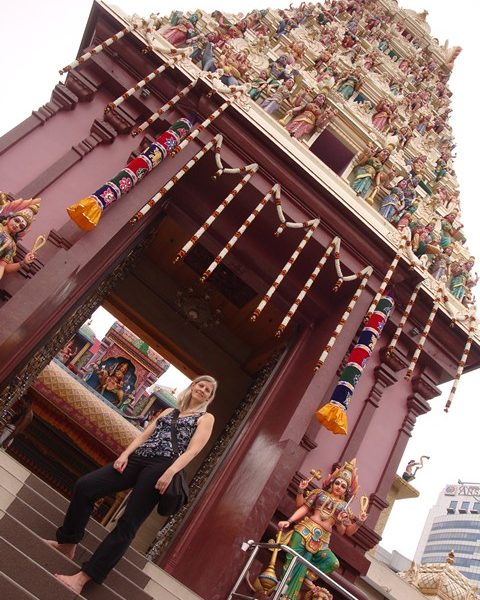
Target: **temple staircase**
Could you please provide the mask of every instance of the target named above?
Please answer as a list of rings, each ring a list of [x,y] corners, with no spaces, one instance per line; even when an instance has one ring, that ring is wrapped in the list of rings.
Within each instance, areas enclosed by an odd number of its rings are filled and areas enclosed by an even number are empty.
[[[202,599],[131,547],[101,587],[90,582],[79,597],[54,578],[53,573],[74,574],[78,569],[78,565],[88,558],[99,542],[109,532],[102,526],[91,518],[85,536],[78,548],[75,563],[42,542],[40,538],[54,539],[55,530],[61,522],[68,503],[66,499],[4,452],[0,451],[0,596],[2,600],[66,600],[74,598],[97,600],[201,600]]]

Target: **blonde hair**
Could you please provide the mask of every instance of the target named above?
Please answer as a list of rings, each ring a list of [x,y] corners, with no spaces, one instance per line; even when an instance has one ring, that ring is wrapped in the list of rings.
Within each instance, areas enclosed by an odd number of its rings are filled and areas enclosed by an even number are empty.
[[[197,383],[204,381],[211,383],[213,385],[213,389],[211,394],[209,398],[199,407],[199,412],[205,412],[208,406],[213,400],[215,396],[217,390],[218,384],[217,380],[212,377],[208,375],[201,375],[203,376],[196,377],[189,385],[186,389],[179,393],[177,401],[177,407],[181,412],[185,411],[189,409],[192,395],[192,387]]]

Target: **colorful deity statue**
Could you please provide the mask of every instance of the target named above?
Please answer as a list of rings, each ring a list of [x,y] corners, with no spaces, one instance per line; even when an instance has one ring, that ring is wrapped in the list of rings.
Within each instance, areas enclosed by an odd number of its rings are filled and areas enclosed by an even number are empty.
[[[372,188],[377,189],[380,184],[380,175],[390,155],[389,151],[385,149],[379,149],[365,160],[361,161],[359,165],[355,168],[353,174],[354,178],[351,184],[352,189],[359,195],[365,199],[370,196],[372,192]]]
[[[289,519],[278,523],[279,529],[284,530],[293,525],[293,531],[288,542],[289,546],[321,571],[328,574],[338,568],[339,561],[329,547],[331,534],[334,529],[341,535],[353,535],[367,518],[367,504],[362,505],[359,518],[349,508],[351,501],[358,491],[358,483],[356,463],[355,459],[335,469],[323,482],[322,488],[314,490],[304,496],[303,503]],[[291,572],[283,598],[290,600],[297,600],[300,595],[303,584],[311,591],[315,588],[314,582],[317,578],[315,573],[299,562]],[[284,567],[284,573],[292,559],[292,555],[287,555]],[[303,495],[303,488],[299,490]]]
[[[470,274],[474,264],[474,260],[467,260],[469,261],[462,262],[456,261],[451,264],[451,272],[452,276],[449,283],[449,290],[456,299],[462,302],[465,296],[467,289],[467,285],[471,277]]]
[[[456,227],[454,225],[457,215],[457,211],[452,211],[445,216],[441,220],[441,224],[440,245],[443,250],[452,244],[455,239],[464,240],[463,235],[460,233],[463,226],[461,223]]]
[[[323,94],[318,94],[312,101],[295,108],[289,110],[286,114],[294,115],[291,121],[286,125],[286,129],[293,138],[302,139],[311,135],[323,122],[322,117],[324,112],[327,107],[326,102],[326,96]]]
[[[375,112],[372,117],[372,123],[378,130],[383,131],[389,128],[392,121],[395,116],[396,110],[396,106],[385,98],[382,98],[376,107]]]
[[[160,31],[161,35],[175,47],[183,46],[192,41],[197,36],[196,25],[198,19],[198,15],[194,14],[187,18],[180,14],[174,21],[174,24],[167,25],[167,27]]]
[[[400,212],[405,206],[404,199],[404,192],[400,186],[394,186],[390,191],[388,195],[383,198],[379,210],[380,214],[388,221],[391,222],[394,216]]]
[[[269,114],[272,115],[278,111],[283,101],[287,99],[290,95],[295,83],[294,79],[287,79],[283,84],[283,85],[276,90],[268,97],[262,102],[260,106]]]
[[[362,82],[359,69],[355,69],[346,75],[341,79],[340,84],[337,89],[340,95],[347,101],[352,97],[354,93],[360,89]]]
[[[442,282],[447,283],[450,277],[451,256],[453,252],[453,246],[447,246],[441,253],[434,256],[433,261],[430,267],[430,272],[435,279]]]
[[[2,198],[0,201],[0,280],[6,272],[6,274],[16,272],[25,264],[31,264],[35,259],[35,251],[27,253],[21,262],[13,262],[17,253],[17,243],[32,223],[39,209],[40,202],[40,198],[24,200],[23,199],[10,201],[7,198],[6,194],[1,194]]]

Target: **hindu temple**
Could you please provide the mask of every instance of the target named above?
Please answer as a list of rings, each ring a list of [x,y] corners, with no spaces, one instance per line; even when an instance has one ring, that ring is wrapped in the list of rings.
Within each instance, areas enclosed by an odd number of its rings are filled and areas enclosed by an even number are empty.
[[[38,536],[52,535],[77,477],[114,459],[142,428],[141,416],[175,402],[170,389],[151,393],[151,386],[172,364],[191,379],[206,372],[220,381],[211,410],[215,417],[214,436],[189,467],[190,501],[169,520],[152,513],[125,558],[91,598],[166,598],[217,600],[240,598],[367,598],[356,582],[367,574],[393,500],[417,495],[395,476],[417,419],[429,411],[444,382],[451,386],[445,410],[451,407],[461,374],[480,367],[480,342],[473,290],[477,279],[462,224],[462,198],[455,172],[449,79],[460,48],[441,45],[431,33],[426,14],[403,9],[395,0],[328,0],[275,10],[261,7],[245,15],[199,11],[132,15],[106,2],[94,1],[76,57],[67,65],[58,65],[62,77],[48,101],[0,139],[0,319],[0,397],[2,437],[0,499],[1,591],[9,598],[51,598],[63,591],[52,570],[70,566],[52,549],[38,550]],[[262,547],[242,577],[254,544],[279,539],[278,524],[287,532],[293,515],[319,505],[339,522],[322,542],[332,580],[316,585],[297,573],[279,590],[260,577],[269,561],[277,580],[287,559]],[[121,497],[98,503],[83,552],[113,524],[125,500]],[[105,307],[117,320],[103,340],[96,337],[87,322],[98,307]],[[342,493],[334,488],[338,476],[347,484]]]

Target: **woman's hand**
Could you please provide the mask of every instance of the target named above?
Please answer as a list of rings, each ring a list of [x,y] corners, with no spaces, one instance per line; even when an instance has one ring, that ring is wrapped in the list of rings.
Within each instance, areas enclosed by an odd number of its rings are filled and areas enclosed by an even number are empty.
[[[288,521],[280,521],[278,524],[278,528],[280,529],[284,529],[288,528],[291,524],[291,522],[287,520]]]
[[[127,465],[128,461],[128,455],[126,455],[122,453],[115,461],[113,464],[113,468],[120,473],[123,473]]]
[[[161,494],[165,493],[175,474],[174,472],[168,469],[167,469],[157,481],[155,487],[159,492]]]

